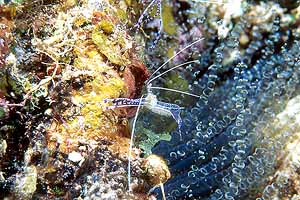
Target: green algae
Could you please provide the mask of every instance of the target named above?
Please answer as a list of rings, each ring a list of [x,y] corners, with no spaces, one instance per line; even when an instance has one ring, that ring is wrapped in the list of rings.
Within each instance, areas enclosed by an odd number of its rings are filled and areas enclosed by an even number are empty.
[[[167,78],[166,84],[165,84],[167,88],[172,88],[172,87],[182,91],[188,92],[188,89],[189,85],[188,81],[180,76],[179,74],[175,73],[171,73]]]
[[[2,95],[6,96],[9,94],[6,92],[11,91],[12,91],[16,94],[20,94],[23,92],[23,88],[20,86],[21,84],[19,80],[23,80],[28,82],[25,77],[24,79],[21,74],[16,74],[12,75],[9,71],[9,69],[6,70],[1,70],[0,75],[0,90]],[[16,77],[13,77],[14,76]]]
[[[98,24],[97,26],[102,30],[105,32],[103,33],[109,34],[113,33],[114,27],[113,23],[107,20],[101,20]]]
[[[4,118],[6,113],[4,109],[5,108],[0,107],[0,119]]]
[[[152,154],[152,153],[151,149],[160,141],[164,140],[165,141],[170,141],[171,139],[171,135],[165,132],[166,133],[162,133],[158,134],[148,129],[144,128],[143,127],[140,131],[142,132],[146,139],[144,139],[139,143],[139,147],[142,149],[143,149],[145,156]]]
[[[64,194],[64,190],[59,186],[54,186],[52,189],[55,195],[58,196],[62,196]]]
[[[126,11],[125,11],[122,9],[117,9],[117,15],[119,19],[123,22],[125,22],[129,19],[128,18]]]
[[[178,31],[178,27],[179,27],[176,22],[173,15],[172,10],[172,6],[168,4],[163,4],[162,8],[163,12],[162,13],[163,29],[167,34],[172,35],[176,35]]]
[[[166,81],[164,87],[168,88],[172,88],[177,90],[185,92],[189,92],[189,85],[188,81],[180,76],[179,74],[175,73],[171,73],[169,74],[171,75],[167,76]],[[187,95],[181,95],[183,94],[172,92],[164,91],[160,93],[163,98],[166,98],[173,102],[178,101],[176,102],[180,101],[182,103],[179,105],[183,106],[187,106],[190,105],[193,100],[194,99]]]
[[[109,37],[105,34],[100,31],[96,28],[95,28],[92,34],[92,40],[97,46],[100,52],[104,55],[105,55],[108,60],[112,63],[118,65],[125,65],[129,63],[129,62],[125,56],[125,55],[120,52],[115,50],[119,47],[120,48],[125,47],[124,39],[121,38],[122,36],[117,37],[117,39],[113,41],[111,41]]]

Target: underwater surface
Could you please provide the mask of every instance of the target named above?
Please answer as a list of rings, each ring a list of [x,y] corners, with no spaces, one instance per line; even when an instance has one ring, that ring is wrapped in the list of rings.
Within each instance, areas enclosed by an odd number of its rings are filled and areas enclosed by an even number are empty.
[[[186,199],[221,200],[273,200],[300,199],[300,14],[300,1],[290,0],[265,1],[253,0],[204,1],[200,0],[174,1],[155,0],[151,1],[121,0],[117,1],[93,0],[20,0],[0,2],[0,199],[155,199],[182,200]]]

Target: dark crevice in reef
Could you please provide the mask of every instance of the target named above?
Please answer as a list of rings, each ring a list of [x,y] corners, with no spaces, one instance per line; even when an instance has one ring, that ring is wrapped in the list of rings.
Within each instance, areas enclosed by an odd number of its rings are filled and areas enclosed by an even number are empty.
[[[0,165],[1,170],[7,177],[11,177],[22,170],[22,166],[24,165],[23,161],[25,151],[28,147],[29,143],[29,139],[25,134],[26,130],[25,125],[26,120],[21,119],[20,113],[11,113],[10,118],[5,121],[1,122],[1,129],[2,129],[0,133],[2,138],[6,139],[7,147],[7,151],[3,158],[1,158]],[[13,177],[2,182],[0,180],[0,198],[6,197],[1,195],[7,195],[11,188],[13,181]]]
[[[44,115],[45,107],[48,107],[48,103],[45,99],[41,99],[37,102],[35,110],[28,111],[28,109],[31,105],[29,100],[22,106],[8,106],[8,110],[7,117],[0,120],[0,135],[1,139],[5,140],[7,145],[6,152],[4,156],[0,158],[0,166],[1,172],[5,177],[9,177],[4,180],[0,180],[0,197],[1,199],[5,197],[11,193],[15,186],[16,179],[18,179],[18,175],[24,171],[25,161],[24,163],[26,150],[30,147],[36,145],[37,140],[36,136],[43,138],[45,133],[44,130],[37,134],[36,129],[47,117]],[[12,104],[13,103],[17,104],[22,101],[24,96],[20,94],[16,94],[13,87],[8,83],[5,89],[9,94],[13,94],[13,96],[7,95],[6,100]],[[26,165],[35,163],[37,165],[42,164],[41,160],[41,155],[35,154],[31,158]]]
[[[184,1],[172,0],[172,5],[175,5],[172,11],[173,11],[173,16],[174,16],[177,23],[180,24],[184,24],[183,27],[187,27],[189,29],[191,28],[189,23],[187,22],[189,17],[188,16],[187,11],[191,8],[189,3]]]

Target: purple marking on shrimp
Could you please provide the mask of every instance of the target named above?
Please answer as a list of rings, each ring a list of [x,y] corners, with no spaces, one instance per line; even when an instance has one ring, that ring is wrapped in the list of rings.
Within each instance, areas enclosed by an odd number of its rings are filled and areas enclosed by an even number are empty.
[[[146,101],[146,98],[138,99],[120,98],[116,98],[114,99],[104,99],[105,104],[106,103],[111,102],[112,104],[112,106],[107,106],[107,109],[111,109],[124,107],[131,106],[139,106],[139,105],[148,107],[152,112],[155,112],[155,108],[157,110],[165,111],[164,112],[169,114],[175,120],[178,125],[179,131],[181,127],[183,122],[182,121],[180,114],[182,107],[178,106],[177,104],[167,103],[161,101],[157,101],[155,105],[151,107],[151,104]]]

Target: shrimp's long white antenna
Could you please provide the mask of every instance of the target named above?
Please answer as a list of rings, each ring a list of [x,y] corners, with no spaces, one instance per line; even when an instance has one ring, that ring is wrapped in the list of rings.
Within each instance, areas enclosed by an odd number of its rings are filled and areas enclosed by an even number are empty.
[[[162,68],[167,64],[173,59],[177,56],[182,52],[194,45],[199,42],[205,39],[203,38],[201,38],[199,39],[185,47],[184,48],[177,52],[170,58],[165,62],[157,69],[153,72],[149,78],[149,79]]]
[[[161,87],[151,87],[153,86],[150,87],[148,88],[155,89],[163,90],[175,92],[187,95],[192,96],[199,98],[201,97],[198,95],[186,92],[174,89],[167,88]]]
[[[162,192],[163,200],[167,200],[166,199],[164,188],[163,183],[161,183],[159,184]]]
[[[204,0],[193,0],[194,2],[207,3],[221,4],[227,4],[230,2],[220,2],[216,0],[212,1],[214,0],[206,0],[208,1]]]
[[[171,71],[182,66],[191,64],[192,63],[199,63],[199,62],[198,60],[194,60],[192,61],[186,62],[173,67],[158,75],[147,81],[147,85],[148,85],[153,81],[158,78]]]
[[[138,105],[120,105],[116,106],[108,106],[107,105],[106,110],[118,108],[129,107],[138,107]]]
[[[139,101],[138,107],[137,108],[136,115],[135,115],[132,127],[132,131],[130,141],[130,145],[128,155],[128,184],[129,192],[131,192],[132,191],[131,186],[131,153],[133,146],[133,139],[135,131],[135,127],[137,120],[138,114],[141,106],[142,100],[144,95],[142,95]]]

